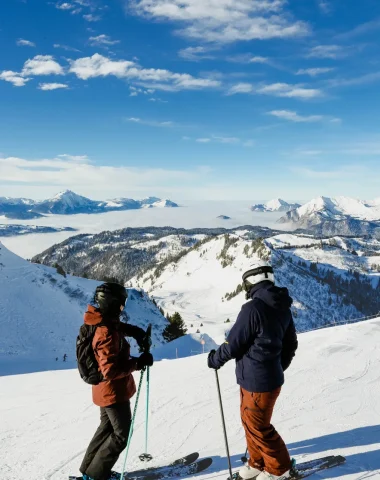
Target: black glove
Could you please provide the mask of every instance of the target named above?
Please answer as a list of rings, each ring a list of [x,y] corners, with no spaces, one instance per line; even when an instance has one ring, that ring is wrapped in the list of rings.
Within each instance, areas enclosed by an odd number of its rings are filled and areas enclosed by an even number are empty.
[[[146,339],[146,332],[142,328],[135,326],[133,326],[133,335],[132,335],[135,339],[137,343],[140,348],[143,348],[145,337]]]
[[[150,367],[152,366],[154,361],[153,358],[152,354],[147,352],[143,352],[137,359],[137,369],[140,370],[141,370],[146,367]]]
[[[208,367],[213,369],[217,370],[220,368],[214,366],[214,356],[216,352],[216,350],[212,349],[214,350],[211,350],[208,356]]]

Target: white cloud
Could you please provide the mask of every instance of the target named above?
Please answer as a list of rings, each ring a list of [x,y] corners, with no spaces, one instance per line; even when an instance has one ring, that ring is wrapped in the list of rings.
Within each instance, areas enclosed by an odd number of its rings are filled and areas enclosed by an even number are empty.
[[[28,40],[22,39],[21,38],[17,40],[16,44],[19,46],[25,46],[34,47],[36,46],[34,42]]]
[[[86,21],[91,22],[96,22],[100,21],[102,17],[99,15],[90,14],[87,14],[83,15],[83,17]]]
[[[58,44],[54,44],[53,47],[58,49],[62,49],[66,51],[78,52],[82,52],[80,50],[66,45]]]
[[[298,113],[294,111],[282,110],[275,110],[268,112],[268,114],[282,119],[294,122],[300,122],[298,123],[304,122],[308,123],[309,122],[317,122],[323,120],[324,117],[320,115],[314,115],[304,116],[297,114]]]
[[[120,43],[120,41],[118,40],[112,40],[108,35],[102,34],[101,35],[95,36],[89,38],[89,41],[92,46],[107,46],[114,45]]]
[[[341,58],[347,56],[347,53],[342,46],[338,45],[320,45],[318,46],[312,47],[307,55],[308,58],[315,58],[334,59]]]
[[[253,92],[253,85],[249,83],[238,83],[230,88],[228,92],[229,95],[231,95],[243,93],[249,93]]]
[[[115,76],[118,78],[128,80],[146,88],[170,91],[186,90],[187,89],[217,88],[221,86],[221,82],[212,79],[202,78],[196,78],[188,74],[181,74],[161,69],[145,69],[133,61],[121,60],[112,60],[99,54],[95,54],[91,57],[86,57],[75,60],[70,60],[70,72],[75,74],[80,79],[85,80],[98,77]]]
[[[318,5],[322,13],[327,14],[331,13],[332,9],[332,7],[330,3],[328,1],[324,0],[318,0]]]
[[[131,118],[126,118],[126,121],[142,125],[154,127],[171,127],[175,126],[175,123],[171,121],[157,121],[147,120],[141,119],[137,117],[129,117]]]
[[[160,168],[148,168],[118,167],[103,165],[96,165],[90,162],[87,156],[62,155],[56,158],[31,160],[15,157],[0,158],[0,177],[4,185],[14,183],[21,184],[25,187],[34,186],[39,192],[42,187],[53,187],[59,190],[69,188],[80,191],[91,190],[96,196],[96,192],[110,192],[110,185],[112,185],[112,195],[117,196],[128,190],[150,192],[154,189],[157,193],[159,189],[167,188],[171,190],[173,186],[180,184],[182,189],[188,187],[191,191],[195,183],[200,184],[207,181],[210,169],[206,167],[201,167],[190,170],[172,170]]]
[[[28,76],[37,75],[35,76],[44,75],[64,75],[64,70],[62,66],[54,60],[54,57],[49,55],[38,55],[31,59],[26,61],[22,70],[22,76]]]
[[[216,141],[217,142],[225,144],[235,144],[240,143],[240,139],[236,137],[230,137],[216,136],[212,136],[212,139]]]
[[[213,59],[214,57],[206,53],[210,50],[206,48],[201,46],[197,46],[199,47],[188,47],[179,51],[178,53],[179,57],[189,61],[199,61],[207,59]]]
[[[254,146],[254,140],[246,140],[244,141],[237,137],[225,136],[212,135],[209,137],[204,137],[194,139],[198,143],[205,143],[203,144],[214,143],[225,144],[242,146],[246,147],[250,147]],[[182,137],[183,140],[190,140],[190,137]]]
[[[328,73],[335,70],[333,69],[335,68],[310,68],[306,69],[301,69],[296,72],[296,75],[308,75],[312,77],[314,77],[323,74]]]
[[[309,99],[319,97],[323,95],[322,91],[318,89],[306,88],[302,86],[298,85],[292,85],[284,83],[276,83],[268,85],[262,86],[255,91],[260,94],[271,95],[279,97],[294,98],[305,99]]]
[[[335,39],[345,40],[368,34],[379,29],[380,29],[380,18],[375,19],[359,25],[358,26],[351,30],[342,34],[336,35]]]
[[[266,85],[261,85],[255,86],[249,83],[240,83],[231,87],[228,92],[228,95],[251,93],[270,95],[280,97],[290,98],[309,99],[321,96],[323,95],[322,91],[318,89],[306,88],[301,85],[292,85],[284,83],[277,83]]]
[[[380,80],[380,72],[375,72],[367,74],[358,77],[348,78],[350,79],[339,78],[333,79],[329,81],[329,87],[338,87],[355,86],[368,84],[376,82]]]
[[[12,83],[14,86],[19,87],[25,86],[26,84],[30,79],[28,78],[22,77],[19,73],[12,71],[2,71],[4,72],[0,72],[0,80],[3,80]]]
[[[283,10],[287,0],[169,0],[132,0],[126,3],[136,14],[150,18],[184,23],[185,27],[176,33],[195,39],[208,42],[228,43],[238,41],[249,41],[257,39],[265,39],[295,37],[309,34],[309,27],[305,22],[292,20],[291,15]]]
[[[74,162],[88,162],[90,161],[88,156],[86,155],[77,155],[65,154],[61,154],[57,156],[57,157]]]
[[[268,63],[269,59],[266,57],[258,56],[254,56],[248,60],[248,63],[257,63],[264,64]]]
[[[62,3],[58,3],[56,4],[56,8],[62,10],[72,10],[76,8],[77,7],[73,4],[66,2]]]
[[[57,83],[40,83],[38,88],[41,90],[46,91],[48,91],[60,89],[64,89],[68,88],[68,86],[67,84]]]

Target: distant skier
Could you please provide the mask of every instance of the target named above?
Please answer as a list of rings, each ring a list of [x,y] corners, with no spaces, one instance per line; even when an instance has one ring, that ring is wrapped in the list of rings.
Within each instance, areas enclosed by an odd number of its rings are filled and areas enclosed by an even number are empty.
[[[284,371],[289,367],[298,346],[297,336],[290,308],[293,302],[286,288],[275,287],[273,268],[266,262],[258,261],[243,276],[243,281],[249,302],[243,305],[242,309],[224,344],[216,351],[209,352],[208,367],[218,369],[231,359],[236,359],[236,370],[237,382],[240,386],[241,406],[241,417],[245,432],[250,459],[247,465],[240,470],[239,474],[245,480],[255,477],[259,480],[275,480],[290,477],[291,460],[284,442],[271,423],[271,419],[274,407],[284,381]]]
[[[108,480],[112,469],[120,454],[126,446],[131,423],[131,415],[130,398],[137,392],[132,372],[153,365],[153,356],[149,353],[142,353],[139,358],[130,357],[130,346],[124,337],[133,337],[142,348],[145,344],[146,338],[146,332],[138,327],[120,322],[120,315],[125,305],[128,296],[125,287],[115,283],[105,283],[97,287],[94,298],[99,308],[89,305],[84,317],[85,324],[93,326],[100,325],[96,329],[92,342],[92,346],[99,369],[103,379],[100,383],[92,386],[93,402],[100,407],[101,417],[101,423],[88,447],[80,468],[84,480]]]
[[[66,362],[67,358],[67,354],[64,354],[63,358],[63,362]]]

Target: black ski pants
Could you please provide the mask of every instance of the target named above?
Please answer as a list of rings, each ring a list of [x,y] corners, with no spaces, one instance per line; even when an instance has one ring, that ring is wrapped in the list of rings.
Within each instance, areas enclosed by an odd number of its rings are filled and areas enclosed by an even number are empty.
[[[100,418],[101,422],[87,449],[86,453],[80,468],[81,473],[86,475],[95,480],[108,480],[112,469],[121,453],[126,446],[131,425],[131,412],[130,401],[100,408]]]

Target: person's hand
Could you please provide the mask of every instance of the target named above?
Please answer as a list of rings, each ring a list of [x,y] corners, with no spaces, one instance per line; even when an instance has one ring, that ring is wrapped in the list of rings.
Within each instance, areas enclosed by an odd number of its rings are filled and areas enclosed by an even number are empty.
[[[214,360],[214,356],[216,352],[214,349],[210,351],[208,357],[208,367],[212,369],[218,370],[220,368],[216,366],[215,365]]]
[[[154,361],[153,358],[152,354],[147,352],[143,352],[137,359],[137,369],[140,370],[141,370],[146,367],[150,367],[152,366]]]

